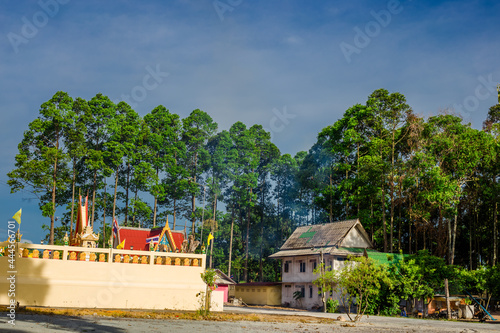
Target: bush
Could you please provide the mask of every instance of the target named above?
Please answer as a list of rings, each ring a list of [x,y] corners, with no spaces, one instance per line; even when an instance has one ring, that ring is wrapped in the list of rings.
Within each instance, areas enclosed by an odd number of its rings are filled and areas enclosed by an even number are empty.
[[[328,299],[326,303],[326,308],[328,313],[336,313],[338,309],[339,305],[339,301],[338,300]]]

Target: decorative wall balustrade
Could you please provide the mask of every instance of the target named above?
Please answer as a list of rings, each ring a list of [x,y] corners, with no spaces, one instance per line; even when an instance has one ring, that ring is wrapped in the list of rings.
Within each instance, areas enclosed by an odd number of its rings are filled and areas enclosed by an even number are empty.
[[[111,264],[161,265],[202,267],[204,255],[200,254],[186,253],[162,252],[145,251],[114,249],[75,247],[75,246],[43,245],[23,243],[17,243],[17,250],[19,257],[37,260],[53,260],[106,263]],[[0,246],[6,246],[6,244],[0,243]]]

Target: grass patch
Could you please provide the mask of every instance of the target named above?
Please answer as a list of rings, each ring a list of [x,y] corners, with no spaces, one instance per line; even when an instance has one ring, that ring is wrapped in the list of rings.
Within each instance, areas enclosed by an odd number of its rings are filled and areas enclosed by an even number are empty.
[[[209,316],[202,315],[196,312],[160,310],[126,310],[104,309],[79,309],[32,307],[22,307],[15,312],[19,313],[49,315],[74,316],[74,317],[91,316],[143,319],[170,320],[195,320],[218,321],[243,321],[266,322],[281,323],[286,322],[315,323],[330,324],[337,321],[333,319],[320,318],[304,316],[280,315],[254,314],[240,314],[212,312]],[[8,312],[7,308],[0,306],[0,312]]]

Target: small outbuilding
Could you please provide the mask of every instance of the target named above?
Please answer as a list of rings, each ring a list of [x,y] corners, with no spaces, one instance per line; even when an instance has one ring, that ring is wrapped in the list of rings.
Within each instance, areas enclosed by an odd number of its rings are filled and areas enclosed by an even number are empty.
[[[230,277],[223,273],[220,269],[215,270],[216,274],[216,278],[215,282],[217,286],[217,290],[222,291],[224,292],[223,301],[223,302],[227,303],[230,299],[235,297],[235,288],[236,282],[230,278]]]

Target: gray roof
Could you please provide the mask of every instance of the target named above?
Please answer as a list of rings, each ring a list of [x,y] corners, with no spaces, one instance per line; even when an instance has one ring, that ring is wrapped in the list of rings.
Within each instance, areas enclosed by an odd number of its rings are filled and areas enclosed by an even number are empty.
[[[216,273],[216,281],[215,279],[216,284],[235,284],[237,283],[219,269],[215,269]]]
[[[371,244],[369,237],[358,219],[339,221],[331,223],[320,224],[307,226],[298,227],[287,240],[277,253],[271,255],[270,258],[276,258],[288,256],[299,256],[320,254],[319,252],[342,255],[353,254],[357,254],[358,251],[351,251],[346,248],[341,248],[342,241],[353,228],[357,227],[368,243]]]
[[[314,248],[291,250],[286,250],[280,251],[269,256],[269,258],[275,258],[290,257],[301,256],[320,255],[321,251],[325,254],[344,256],[352,255],[355,256],[360,256],[364,254],[363,249],[357,248],[348,248],[342,247],[338,248],[335,246],[330,246],[328,247],[318,248]]]

